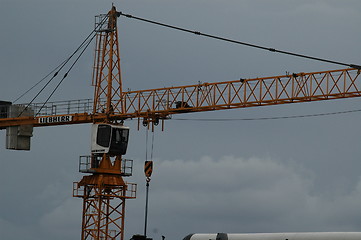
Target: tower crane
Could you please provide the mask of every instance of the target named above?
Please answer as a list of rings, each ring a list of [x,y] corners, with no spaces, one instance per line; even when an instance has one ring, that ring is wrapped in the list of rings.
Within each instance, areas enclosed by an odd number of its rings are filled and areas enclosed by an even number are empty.
[[[180,114],[241,108],[295,103],[361,97],[361,84],[360,69],[354,68],[306,73],[304,72],[268,77],[209,83],[200,83],[192,85],[133,91],[124,91],[122,85],[117,26],[117,19],[120,15],[114,6],[108,13],[97,17],[96,44],[93,78],[94,94],[94,100],[64,101],[39,105],[35,104],[27,105],[15,105],[10,102],[0,101],[0,129],[6,129],[7,135],[7,148],[18,150],[29,150],[33,127],[40,127],[92,123],[92,150],[90,156],[84,156],[80,158],[80,172],[89,173],[78,182],[74,184],[73,195],[83,199],[82,227],[82,239],[124,239],[124,230],[125,200],[136,198],[136,184],[126,182],[123,178],[131,175],[132,162],[123,158],[126,152],[129,132],[129,128],[123,125],[123,121],[127,119],[138,119],[138,127],[142,125],[152,128],[160,123],[164,126],[164,121],[176,114]]]

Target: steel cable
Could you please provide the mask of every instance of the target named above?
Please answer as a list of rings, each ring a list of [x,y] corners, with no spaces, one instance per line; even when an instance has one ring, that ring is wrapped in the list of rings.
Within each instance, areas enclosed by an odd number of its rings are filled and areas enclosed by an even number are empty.
[[[273,48],[266,47],[254,44],[239,41],[227,38],[204,33],[197,31],[192,30],[171,25],[138,17],[120,12],[119,11],[119,15],[122,16],[153,24],[168,28],[169,28],[185,32],[193,34],[210,38],[242,45],[269,51],[298,57],[329,63],[339,65],[345,66],[358,69],[361,69],[360,65],[344,63],[344,62],[335,61],[322,58],[314,57],[296,53],[280,50]]]

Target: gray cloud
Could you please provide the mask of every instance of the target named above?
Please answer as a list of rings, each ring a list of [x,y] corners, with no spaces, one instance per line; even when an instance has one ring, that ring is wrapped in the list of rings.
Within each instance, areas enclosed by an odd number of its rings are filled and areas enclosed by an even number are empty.
[[[360,231],[360,146],[359,113],[327,117],[266,121],[217,122],[166,121],[164,133],[156,128],[154,155],[156,159],[150,199],[149,234],[159,240],[162,234],[172,239],[181,238],[191,232],[267,232],[290,231]],[[175,25],[248,42],[346,62],[360,64],[361,60],[357,46],[361,40],[357,25],[360,21],[361,2],[354,0],[343,1],[323,0],[282,1],[278,0],[242,1],[199,0],[195,1],[125,1],[119,2],[118,10]],[[17,152],[0,149],[0,232],[3,239],[73,239],[80,237],[81,199],[72,199],[72,182],[81,180],[82,175],[78,173],[78,156],[89,154],[89,126],[65,126],[35,129],[31,152]],[[308,72],[340,68],[336,66],[279,55],[180,33],[120,17],[119,22],[124,87],[134,90],[228,80],[244,78],[280,75],[286,72]],[[95,14],[107,12],[113,2],[108,0],[46,1],[0,0],[0,69],[1,75],[0,100],[13,100],[65,59],[83,40],[92,29]],[[359,99],[345,99],[320,103],[311,103],[183,115],[183,118],[251,118],[298,115],[359,109]],[[138,198],[127,202],[126,238],[143,231],[144,204],[144,178],[142,170],[145,157],[145,130],[137,131],[137,121],[126,121],[132,130],[127,158],[135,159],[134,176],[128,181],[139,183]],[[52,100],[65,100],[92,97],[91,79],[92,51],[88,51]],[[0,136],[0,146],[5,146],[5,131]],[[19,102],[27,102],[34,96],[33,92]],[[46,94],[37,101],[47,98]]]
[[[157,229],[159,235],[176,235],[179,239],[187,228],[189,232],[214,232],[218,231],[239,232],[315,231],[338,231],[357,230],[360,204],[357,200],[360,196],[359,184],[349,195],[334,195],[332,199],[312,192],[314,181],[312,177],[313,173],[311,169],[302,169],[270,159],[251,158],[247,159],[237,157],[227,156],[217,160],[207,157],[195,160],[189,160],[155,161],[156,173],[151,183],[151,201],[150,220],[151,228]],[[140,178],[137,182],[142,182]]]

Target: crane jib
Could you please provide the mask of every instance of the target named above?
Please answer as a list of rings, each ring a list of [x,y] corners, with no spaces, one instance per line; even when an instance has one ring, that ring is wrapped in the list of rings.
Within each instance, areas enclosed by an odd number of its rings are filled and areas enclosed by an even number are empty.
[[[32,125],[36,127],[55,125],[91,123],[102,123],[110,119],[115,120],[122,120],[136,118],[142,118],[146,120],[169,119],[169,115],[187,113],[251,107],[305,102],[347,98],[361,97],[361,71],[356,69],[343,69],[319,72],[286,74],[281,76],[247,79],[210,83],[200,83],[192,85],[145,90],[122,92],[120,98],[113,101],[114,111],[111,115],[98,111],[92,114],[90,105],[93,100],[77,101],[79,100],[50,103],[48,109],[55,110],[51,114],[46,111],[40,113],[41,116],[32,117],[34,113],[39,111],[34,107],[26,116],[22,107],[15,107],[20,105],[9,105],[3,104],[0,108],[0,130],[13,126]]]

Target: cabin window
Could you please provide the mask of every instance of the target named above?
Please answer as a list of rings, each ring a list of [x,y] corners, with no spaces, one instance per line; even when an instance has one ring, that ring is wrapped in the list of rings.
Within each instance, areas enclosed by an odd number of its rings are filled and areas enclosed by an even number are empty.
[[[109,152],[116,155],[123,155],[126,153],[127,147],[129,130],[127,129],[113,128],[112,139],[111,143],[110,150]]]
[[[101,146],[104,147],[109,147],[110,142],[111,130],[111,126],[107,125],[99,125],[98,127],[96,143]]]
[[[123,129],[122,132],[121,138],[122,136],[122,141],[127,143],[128,141],[129,129]]]

